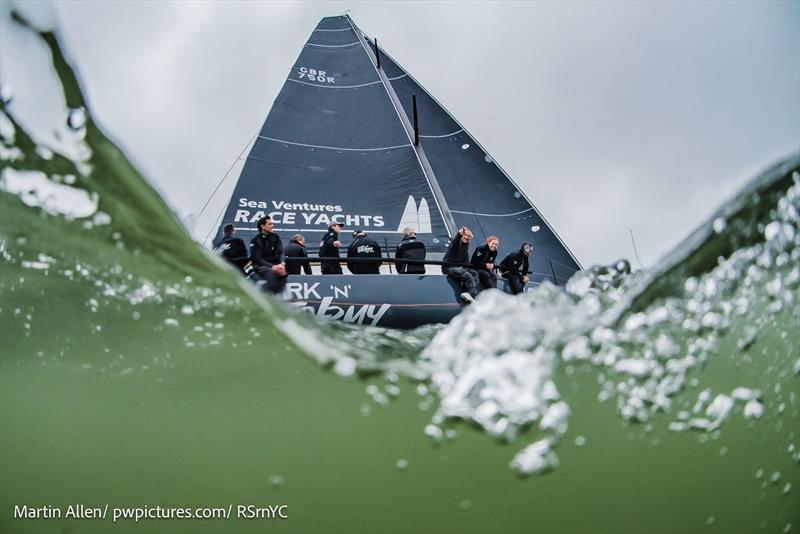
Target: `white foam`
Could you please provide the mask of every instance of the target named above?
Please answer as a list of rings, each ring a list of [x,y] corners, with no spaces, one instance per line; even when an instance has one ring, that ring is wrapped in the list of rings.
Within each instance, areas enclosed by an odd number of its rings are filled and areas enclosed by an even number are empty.
[[[513,459],[510,464],[511,468],[523,474],[529,475],[541,473],[554,468],[558,466],[558,459],[556,455],[552,450],[551,445],[548,439],[542,439],[530,445],[518,453]]]
[[[83,218],[91,216],[97,211],[98,199],[97,195],[91,194],[84,190],[53,182],[42,171],[20,171],[6,166],[0,176],[0,189],[18,196],[26,205],[40,208],[53,215],[60,215],[70,218]]]

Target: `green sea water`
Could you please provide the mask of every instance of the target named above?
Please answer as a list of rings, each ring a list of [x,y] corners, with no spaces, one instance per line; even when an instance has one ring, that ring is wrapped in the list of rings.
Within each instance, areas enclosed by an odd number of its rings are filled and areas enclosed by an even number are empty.
[[[0,532],[796,532],[800,527],[800,313],[799,156],[790,157],[760,175],[651,270],[630,274],[625,265],[592,268],[575,276],[565,293],[546,286],[520,297],[487,293],[449,325],[404,332],[324,324],[259,294],[191,240],[160,197],[96,123],[53,33],[28,27],[5,10],[4,30],[47,55],[50,73],[63,92],[63,114],[51,118],[61,146],[48,146],[16,111],[26,94],[12,94],[15,80],[2,80],[0,211]],[[229,508],[230,519],[112,519],[113,508]],[[238,506],[283,506],[288,519],[236,517]],[[68,505],[109,508],[107,518],[65,518]],[[21,506],[62,510],[62,518],[15,518]],[[547,454],[518,457],[533,443],[546,442]],[[523,319],[509,325],[509,311]]]

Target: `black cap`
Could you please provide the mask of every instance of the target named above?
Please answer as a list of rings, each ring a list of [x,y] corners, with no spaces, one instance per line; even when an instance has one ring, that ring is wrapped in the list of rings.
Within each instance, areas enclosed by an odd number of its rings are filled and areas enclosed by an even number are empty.
[[[355,237],[361,234],[366,235],[366,232],[362,230],[356,230],[352,232],[353,237]]]

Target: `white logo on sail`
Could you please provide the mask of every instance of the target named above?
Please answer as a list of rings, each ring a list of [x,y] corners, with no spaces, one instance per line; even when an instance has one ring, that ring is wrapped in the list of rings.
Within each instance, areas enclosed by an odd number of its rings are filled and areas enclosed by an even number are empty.
[[[397,230],[398,233],[403,231],[404,228],[411,227],[415,229],[417,233],[432,233],[430,213],[427,201],[424,198],[420,200],[419,207],[417,207],[416,202],[413,196],[409,196]]]

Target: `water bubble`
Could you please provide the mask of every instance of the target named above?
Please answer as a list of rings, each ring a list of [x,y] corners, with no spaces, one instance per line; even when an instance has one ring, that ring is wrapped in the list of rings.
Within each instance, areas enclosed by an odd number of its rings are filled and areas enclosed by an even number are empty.
[[[395,464],[395,467],[399,470],[405,470],[408,468],[409,462],[405,459],[398,459]]]
[[[459,503],[459,507],[464,510],[471,508],[472,504],[471,500],[465,499]]]
[[[744,414],[745,418],[749,420],[754,419],[759,419],[763,415],[764,409],[763,405],[757,400],[754,399],[747,402],[744,408]]]
[[[5,105],[10,104],[13,99],[13,90],[10,84],[4,83],[0,83],[0,101]]]
[[[53,151],[47,147],[43,145],[37,145],[35,149],[36,154],[38,155],[43,159],[48,161],[52,159],[54,155]],[[55,176],[52,177],[55,178]]]
[[[728,451],[728,447],[724,446],[720,449],[719,454],[719,455],[723,457],[727,455]]]
[[[713,525],[715,521],[715,516],[712,515],[707,518],[707,525]]]
[[[93,216],[92,221],[95,226],[106,225],[111,223],[111,217],[106,212],[99,211]]]
[[[782,491],[783,491],[784,494],[788,494],[791,490],[792,486],[792,484],[787,482],[784,486]]]
[[[270,478],[270,483],[273,487],[277,488],[281,487],[284,483],[284,478],[278,475],[272,475]]]
[[[333,369],[335,373],[341,376],[351,376],[355,373],[357,365],[356,361],[352,358],[348,357],[340,357],[336,362]]]
[[[75,131],[79,131],[85,127],[87,120],[87,115],[85,109],[81,108],[74,108],[69,111],[67,119],[67,124],[71,130]]]
[[[767,241],[770,241],[776,238],[781,232],[781,223],[777,221],[772,221],[774,222],[769,223],[764,230],[764,235]]]
[[[194,314],[194,309],[189,305],[184,305],[181,309],[181,314],[189,316]]]
[[[554,451],[552,451],[549,440],[545,438],[538,441],[530,445],[518,453],[511,462],[511,467],[521,473],[526,475],[542,473],[558,466],[558,459]]]
[[[714,231],[718,234],[723,232],[727,226],[727,222],[725,218],[723,217],[717,217],[713,222],[713,227]]]
[[[178,326],[178,322],[176,319],[172,318],[168,318],[164,320],[164,323],[169,326]]]
[[[576,437],[574,442],[576,446],[581,447],[582,447],[586,444],[587,440],[584,436],[580,435]]]
[[[781,473],[777,471],[776,471],[774,472],[773,472],[770,478],[770,482],[774,483],[773,484],[777,483],[780,479],[781,477]]]
[[[441,441],[444,435],[440,427],[432,424],[425,425],[424,431],[425,435],[429,436],[436,441]]]

